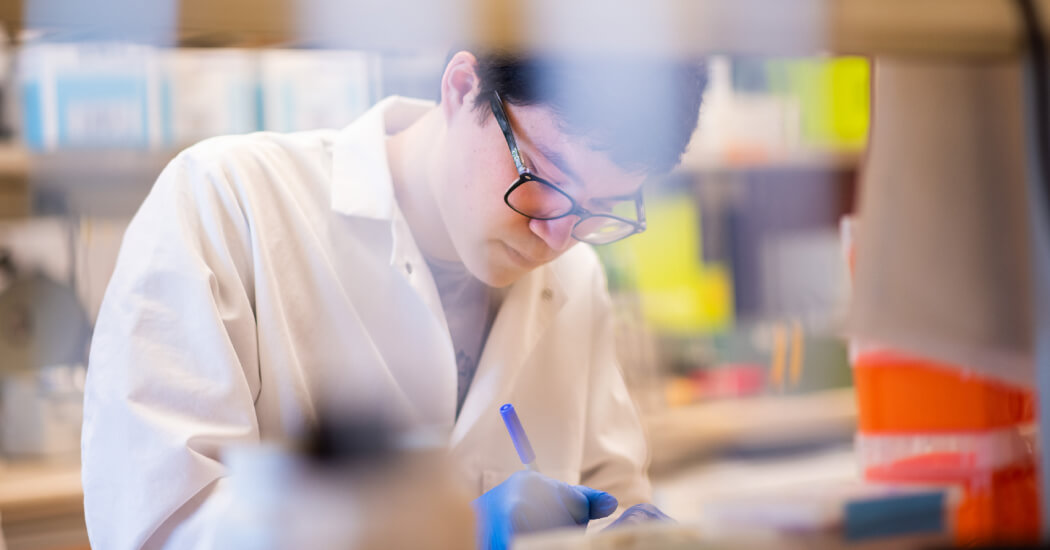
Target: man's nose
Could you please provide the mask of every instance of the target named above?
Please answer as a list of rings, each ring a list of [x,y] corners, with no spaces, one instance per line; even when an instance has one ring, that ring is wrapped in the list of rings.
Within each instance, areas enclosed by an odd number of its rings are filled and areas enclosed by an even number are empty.
[[[530,229],[544,241],[548,247],[555,251],[560,252],[566,249],[574,243],[572,232],[574,226],[580,217],[572,215],[550,220],[540,220],[534,219],[529,222]]]

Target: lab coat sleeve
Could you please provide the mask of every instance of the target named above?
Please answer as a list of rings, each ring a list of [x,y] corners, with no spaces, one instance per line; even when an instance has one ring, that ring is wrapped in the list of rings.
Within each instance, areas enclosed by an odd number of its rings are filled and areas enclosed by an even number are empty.
[[[619,501],[621,510],[638,503],[651,501],[651,487],[647,476],[648,452],[641,422],[636,408],[629,394],[616,355],[614,340],[614,318],[603,272],[595,259],[593,328],[594,332],[591,370],[589,380],[587,416],[580,483],[612,493]]]
[[[224,469],[218,455],[225,445],[256,442],[260,436],[253,404],[259,385],[253,299],[249,225],[246,220],[243,193],[230,184],[218,156],[190,149],[168,164],[126,231],[115,270],[104,297],[92,342],[85,395],[82,446],[82,475],[87,526],[93,547],[114,550],[145,548],[208,548],[209,531],[217,523],[214,503],[224,500]]]

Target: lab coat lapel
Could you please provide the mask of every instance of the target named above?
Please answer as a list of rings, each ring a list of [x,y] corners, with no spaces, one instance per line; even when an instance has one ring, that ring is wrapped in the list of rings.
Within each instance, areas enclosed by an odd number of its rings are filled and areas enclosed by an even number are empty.
[[[394,97],[383,100],[342,131],[336,140],[333,158],[333,181],[331,203],[333,210],[349,215],[386,221],[391,224],[392,244],[390,259],[391,268],[402,273],[428,306],[440,326],[447,332],[447,324],[435,285],[408,225],[397,204],[386,151],[386,136],[405,128],[433,107],[433,103]]]
[[[457,445],[478,421],[486,415],[498,415],[498,407],[509,398],[518,374],[530,359],[533,351],[567,300],[563,287],[553,267],[549,264],[531,272],[512,286],[499,311],[492,327],[471,386],[452,433],[450,446]]]
[[[425,387],[426,391],[407,396],[415,408],[421,422],[451,427],[455,417],[457,377],[455,359],[444,313],[434,281],[405,219],[397,204],[387,158],[385,137],[407,126],[432,107],[433,103],[407,100],[397,97],[385,99],[341,132],[334,145],[331,208],[339,214],[389,223],[391,233],[390,264],[392,276],[401,276],[430,313],[427,319],[412,318],[418,330],[426,331],[426,337],[420,339],[434,344],[409,353],[402,349],[395,353],[388,346],[403,346],[405,334],[384,346],[374,339],[391,375],[403,387]],[[406,361],[404,357],[418,355],[414,360]],[[401,357],[394,361],[386,360],[392,356]],[[422,376],[426,383],[418,384]],[[396,316],[405,312],[391,312]]]

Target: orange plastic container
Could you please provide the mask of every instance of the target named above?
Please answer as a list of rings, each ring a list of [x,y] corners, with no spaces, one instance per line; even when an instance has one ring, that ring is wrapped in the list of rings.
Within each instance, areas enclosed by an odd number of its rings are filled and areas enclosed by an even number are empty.
[[[1005,542],[1037,542],[1040,534],[1039,492],[1035,452],[1021,431],[1035,421],[1035,398],[1032,389],[977,375],[970,368],[931,360],[896,350],[851,342],[851,354],[858,411],[857,455],[864,478],[872,482],[951,486],[961,489],[961,498],[954,510],[952,530],[959,545]],[[860,225],[849,217],[842,219],[841,234],[846,266],[852,279],[855,263],[854,234]]]
[[[1037,542],[1040,526],[1037,468],[1035,454],[1020,430],[1035,419],[1033,391],[971,374],[967,369],[886,350],[857,353],[854,360],[854,379],[858,405],[858,454],[864,478],[870,481],[909,484],[945,484],[962,488],[962,497],[954,514],[953,534],[957,543],[964,545],[994,542]]]
[[[1031,390],[969,374],[959,367],[914,357],[892,351],[880,350],[858,353],[854,361],[854,376],[858,409],[859,430],[864,433],[930,432],[988,430],[1031,423],[1035,418],[1035,400]]]
[[[934,451],[915,455],[890,462],[871,464],[864,468],[864,478],[869,481],[885,483],[954,486],[962,489],[962,499],[954,510],[953,535],[956,542],[961,545],[985,544],[995,542],[1035,542],[1039,536],[1039,511],[1037,470],[1034,455],[1027,453],[1002,464],[986,466],[974,451]],[[918,436],[909,439],[920,442],[925,438]],[[897,436],[890,436],[894,439],[907,439]]]

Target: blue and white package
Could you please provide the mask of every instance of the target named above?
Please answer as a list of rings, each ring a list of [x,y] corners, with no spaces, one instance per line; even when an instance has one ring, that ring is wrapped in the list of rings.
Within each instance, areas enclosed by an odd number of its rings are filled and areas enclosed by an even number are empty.
[[[261,70],[263,105],[263,126],[266,130],[282,132],[344,127],[365,112],[378,98],[378,56],[362,52],[338,50],[269,50],[261,52]]]
[[[181,147],[209,137],[220,135],[248,133],[261,129],[261,112],[259,101],[258,53],[252,50],[240,49],[211,49],[181,48],[164,52],[163,103],[165,145],[173,147]]]
[[[21,104],[22,134],[27,145],[34,150],[51,150],[67,148],[122,148],[143,149],[159,146],[161,142],[160,68],[157,50],[149,46],[103,43],[81,43],[75,44],[40,43],[25,45],[19,53],[17,74],[22,100]]]

